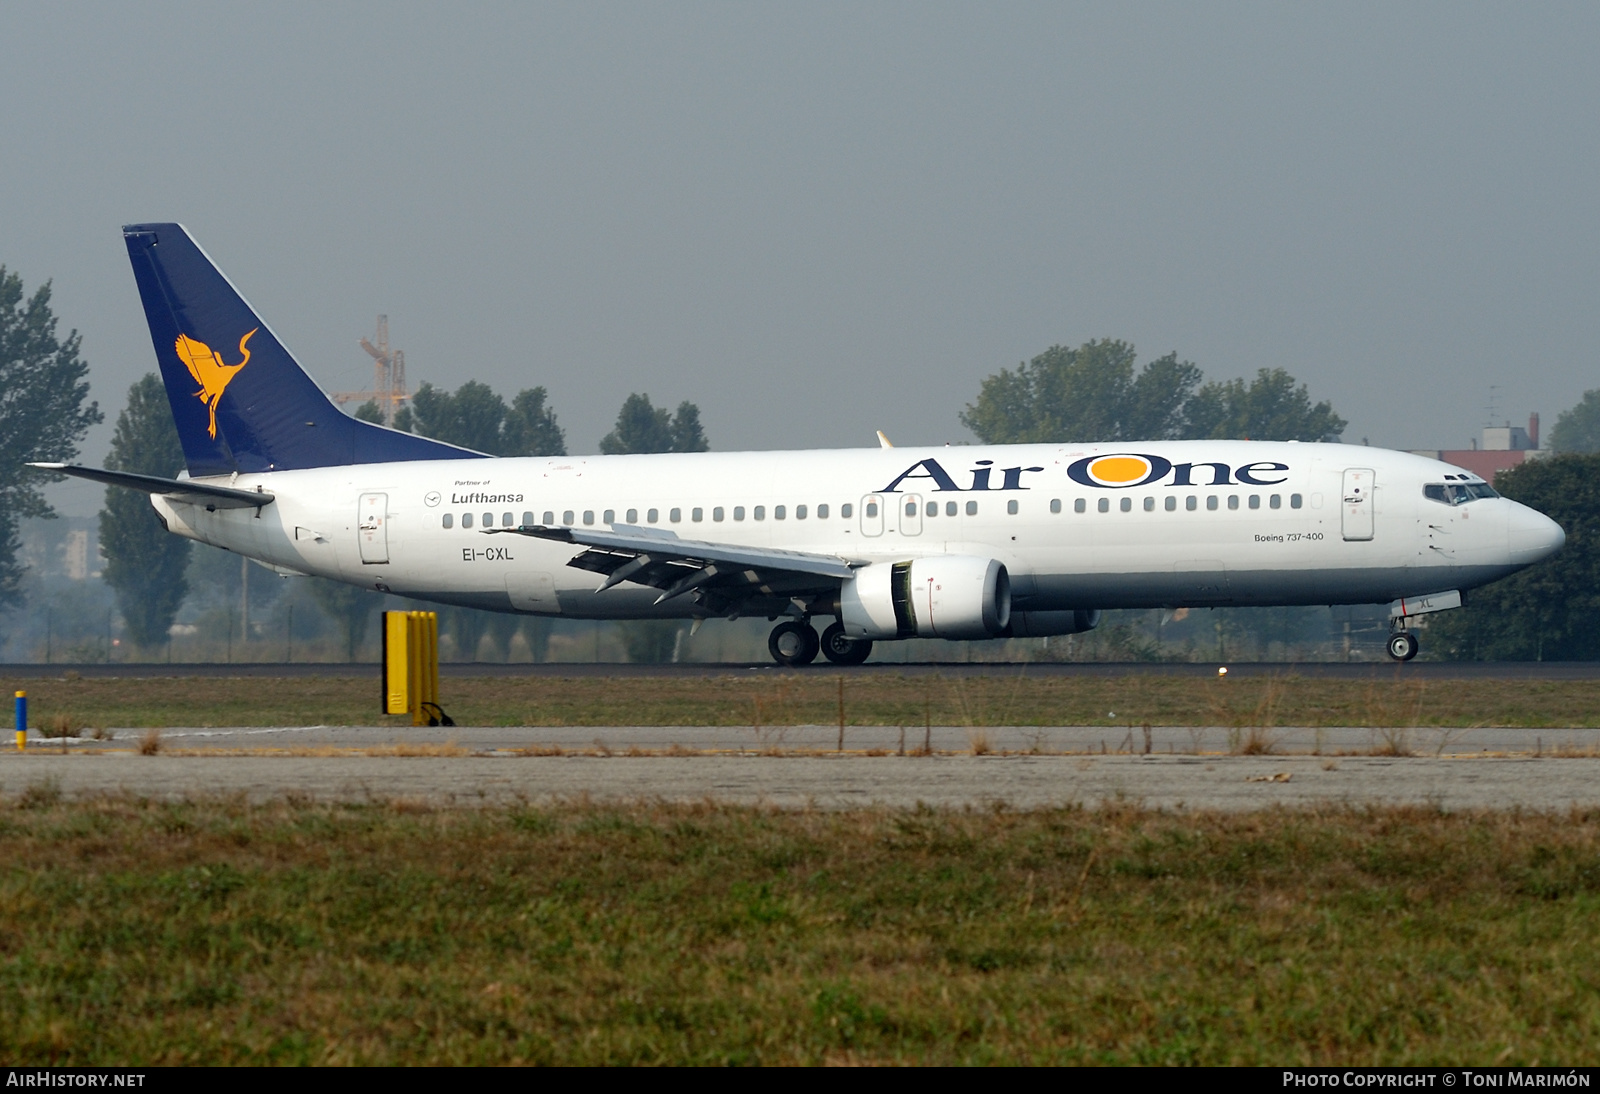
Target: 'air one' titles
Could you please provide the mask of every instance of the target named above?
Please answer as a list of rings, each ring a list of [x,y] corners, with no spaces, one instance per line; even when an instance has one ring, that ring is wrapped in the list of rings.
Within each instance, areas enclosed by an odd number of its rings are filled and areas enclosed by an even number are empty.
[[[1082,485],[1095,488],[1120,489],[1161,484],[1171,487],[1243,485],[1258,486],[1276,485],[1287,481],[1287,476],[1269,477],[1288,470],[1288,464],[1271,461],[1257,461],[1236,467],[1224,462],[1174,462],[1155,454],[1120,453],[1079,459],[1066,468],[1069,478]],[[883,488],[882,493],[899,492],[902,483],[913,480],[926,480],[934,492],[978,492],[996,490],[1028,490],[1022,483],[1023,474],[1043,472],[1042,466],[995,468],[992,460],[976,460],[970,471],[971,485],[963,488],[935,458],[918,461]],[[1001,483],[995,485],[992,477],[998,469]]]

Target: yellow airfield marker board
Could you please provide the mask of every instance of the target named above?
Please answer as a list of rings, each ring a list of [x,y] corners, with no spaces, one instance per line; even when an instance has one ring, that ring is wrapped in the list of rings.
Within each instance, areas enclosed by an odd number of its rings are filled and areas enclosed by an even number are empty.
[[[437,709],[439,690],[438,647],[438,626],[436,613],[419,611],[390,611],[383,614],[383,678],[382,713],[390,715],[411,713],[413,726],[429,724],[429,705]]]

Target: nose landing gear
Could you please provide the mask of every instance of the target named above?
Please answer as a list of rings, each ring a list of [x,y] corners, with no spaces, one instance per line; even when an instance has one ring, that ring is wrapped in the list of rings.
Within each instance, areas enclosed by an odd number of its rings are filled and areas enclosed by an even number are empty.
[[[819,653],[820,641],[816,632],[809,623],[790,620],[779,624],[770,633],[768,642],[770,655],[780,664],[790,666],[810,664]]]
[[[1415,635],[1408,631],[1396,631],[1389,636],[1386,647],[1388,655],[1394,660],[1404,662],[1411,660],[1417,655],[1419,648],[1419,642]]]

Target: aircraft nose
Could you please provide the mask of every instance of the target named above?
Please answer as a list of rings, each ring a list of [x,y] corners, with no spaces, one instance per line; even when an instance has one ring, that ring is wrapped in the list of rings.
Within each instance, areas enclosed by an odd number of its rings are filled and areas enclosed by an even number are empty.
[[[1552,555],[1564,545],[1566,537],[1560,525],[1537,510],[1515,503],[1508,519],[1508,546],[1511,563],[1518,565],[1529,565]]]

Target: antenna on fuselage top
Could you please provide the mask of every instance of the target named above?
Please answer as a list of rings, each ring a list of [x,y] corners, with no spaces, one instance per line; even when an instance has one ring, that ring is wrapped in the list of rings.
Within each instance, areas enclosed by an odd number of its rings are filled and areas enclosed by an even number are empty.
[[[893,448],[894,446],[882,430],[877,430],[876,435],[881,448]]]

